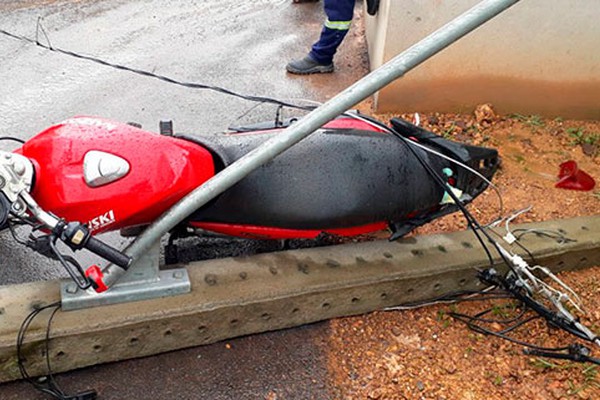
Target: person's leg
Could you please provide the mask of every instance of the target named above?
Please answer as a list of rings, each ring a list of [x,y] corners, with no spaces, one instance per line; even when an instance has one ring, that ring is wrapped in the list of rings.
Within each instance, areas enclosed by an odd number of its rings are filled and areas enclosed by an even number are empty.
[[[326,73],[333,72],[334,68],[333,63],[333,57],[348,31],[353,16],[355,0],[324,0],[324,7],[327,18],[322,31],[320,38],[313,46],[309,54],[302,59],[293,61],[288,64],[286,68],[288,72],[299,74]]]
[[[321,64],[332,64],[334,54],[348,32],[353,16],[355,0],[325,0],[324,3],[325,12],[327,16],[320,38],[312,47],[310,55],[314,60]]]

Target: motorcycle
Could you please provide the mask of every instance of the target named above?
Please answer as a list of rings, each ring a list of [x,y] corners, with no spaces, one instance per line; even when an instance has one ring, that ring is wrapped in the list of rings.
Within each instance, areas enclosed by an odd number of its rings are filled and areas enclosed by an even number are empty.
[[[251,173],[241,181],[197,210],[171,232],[175,238],[178,231],[263,239],[315,238],[321,235],[350,237],[389,228],[392,241],[434,219],[455,211],[471,201],[486,189],[500,162],[497,150],[452,142],[401,119],[392,119],[390,126],[355,112],[347,112],[328,123],[292,148]],[[60,252],[56,244],[61,241],[74,252],[84,248],[120,267],[128,268],[131,258],[97,238],[97,234],[110,231],[134,232],[149,225],[186,195],[244,155],[276,135],[298,119],[251,125],[212,135],[173,134],[171,124],[161,124],[161,133],[152,133],[135,124],[127,124],[100,118],[81,116],[58,123],[35,136],[13,152],[0,151],[0,229],[13,228],[18,225],[31,225],[32,232],[24,243],[38,252],[59,260],[81,289],[92,287],[98,292],[106,290],[101,271],[95,265],[84,271],[73,258]]]

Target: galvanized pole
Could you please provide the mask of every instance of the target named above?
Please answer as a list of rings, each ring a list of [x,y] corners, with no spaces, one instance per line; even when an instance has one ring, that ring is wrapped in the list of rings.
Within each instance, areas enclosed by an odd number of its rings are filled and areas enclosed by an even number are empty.
[[[219,173],[189,194],[164,214],[139,236],[124,252],[135,260],[150,249],[162,236],[199,208],[241,180],[257,168],[269,161],[313,132],[323,125],[420,64],[451,44],[518,2],[520,0],[484,0],[475,6],[400,54],[337,95],[261,146],[250,152]],[[120,268],[110,264],[104,270],[104,281],[110,287],[125,272]]]

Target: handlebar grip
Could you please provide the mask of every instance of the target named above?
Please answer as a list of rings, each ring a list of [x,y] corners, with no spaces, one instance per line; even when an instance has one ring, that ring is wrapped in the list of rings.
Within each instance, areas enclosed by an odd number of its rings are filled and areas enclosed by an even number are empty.
[[[130,257],[116,249],[99,240],[92,236],[90,236],[86,243],[84,247],[90,251],[112,263],[115,264],[124,269],[128,268],[132,260]]]

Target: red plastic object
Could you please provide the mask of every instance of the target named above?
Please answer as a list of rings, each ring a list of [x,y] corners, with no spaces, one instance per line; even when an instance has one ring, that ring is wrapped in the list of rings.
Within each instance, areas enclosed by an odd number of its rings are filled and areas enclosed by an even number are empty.
[[[579,169],[577,164],[573,159],[560,164],[559,180],[554,187],[573,190],[590,191],[595,187],[595,181],[589,174]]]
[[[94,288],[97,293],[105,292],[108,288],[103,280],[104,275],[101,269],[96,265],[91,265],[85,272],[86,277],[91,281]]]

